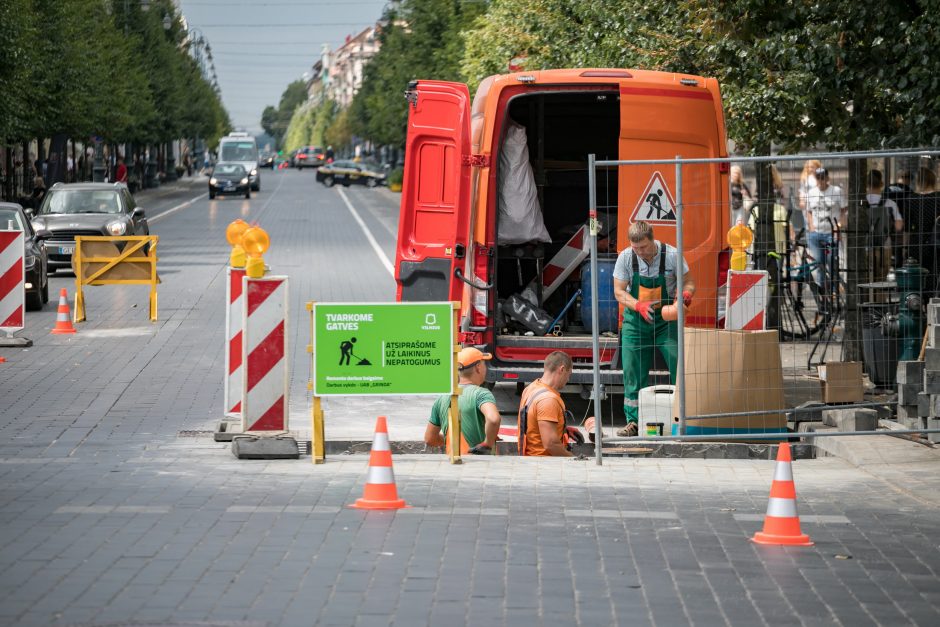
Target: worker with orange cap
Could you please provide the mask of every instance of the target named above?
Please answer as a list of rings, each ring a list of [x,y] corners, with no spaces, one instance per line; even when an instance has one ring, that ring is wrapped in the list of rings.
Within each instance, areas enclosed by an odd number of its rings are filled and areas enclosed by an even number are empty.
[[[614,297],[625,307],[622,331],[622,346],[626,425],[616,435],[629,437],[638,435],[638,407],[639,391],[647,385],[655,347],[659,349],[668,366],[671,384],[675,384],[678,349],[677,305],[688,307],[691,302],[695,288],[688,274],[688,266],[683,258],[684,277],[681,298],[677,298],[677,269],[680,259],[677,249],[654,239],[652,226],[648,222],[638,221],[630,225],[628,235],[631,245],[619,254],[613,273]]]
[[[462,389],[458,401],[461,429],[460,455],[471,454],[491,454],[496,449],[496,441],[501,421],[495,398],[491,391],[482,386],[485,380],[487,371],[486,362],[492,358],[491,353],[484,353],[473,347],[467,347],[458,352],[458,384]],[[450,438],[446,437],[451,395],[443,395],[433,404],[424,439],[427,445],[436,447],[445,446],[450,454]]]

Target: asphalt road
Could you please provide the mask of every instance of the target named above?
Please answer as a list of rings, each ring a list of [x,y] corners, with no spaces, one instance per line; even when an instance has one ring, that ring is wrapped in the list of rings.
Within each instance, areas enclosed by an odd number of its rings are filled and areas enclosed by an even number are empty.
[[[334,456],[318,467],[301,461],[243,462],[202,432],[212,428],[222,411],[225,226],[236,217],[258,222],[272,234],[267,264],[291,280],[292,427],[307,428],[305,301],[391,301],[395,287],[386,263],[393,259],[398,197],[383,189],[327,189],[315,183],[313,171],[265,173],[259,195],[208,202],[203,179],[140,196],[159,240],[160,320],[148,322],[146,288],[107,286],[87,290],[87,320],[74,336],[51,336],[56,307],[28,315],[24,333],[36,343],[28,350],[0,349],[8,363],[0,364],[0,624],[18,625],[514,625],[781,625],[934,625],[940,623],[940,477],[934,457],[883,460],[861,468],[831,457],[793,464],[804,530],[817,542],[814,547],[759,547],[748,540],[760,526],[775,468],[771,461],[700,459],[609,459],[599,468],[592,461],[477,457],[453,467],[440,455],[395,456],[399,492],[412,507],[396,513],[346,509],[362,492],[367,456]],[[423,429],[427,406],[393,399],[329,404],[326,435],[344,434],[345,423],[371,425],[377,413],[388,413],[393,441]],[[74,296],[74,277],[64,274],[53,278],[52,293],[65,286]]]

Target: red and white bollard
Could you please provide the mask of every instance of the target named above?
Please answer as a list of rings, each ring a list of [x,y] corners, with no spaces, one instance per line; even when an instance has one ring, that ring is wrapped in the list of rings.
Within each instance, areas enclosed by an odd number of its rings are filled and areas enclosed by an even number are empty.
[[[729,270],[728,275],[727,303],[724,327],[727,330],[766,330],[766,318],[765,313],[768,302],[768,293],[769,275],[767,271]]]
[[[242,280],[244,302],[242,328],[242,383],[241,411],[243,432],[285,432],[288,427],[289,401],[289,361],[287,333],[288,319],[288,278],[284,276],[270,276],[256,279],[245,276]]]
[[[241,413],[242,389],[242,343],[243,335],[242,331],[244,302],[243,293],[243,279],[245,275],[245,268],[227,267],[226,299],[226,329],[225,362],[226,373],[224,385],[224,404],[226,417],[239,418]]]
[[[25,290],[24,286],[25,274],[25,240],[23,231],[0,231],[0,332],[4,333],[6,337],[0,337],[0,346],[29,346],[33,343],[25,338],[15,338],[12,333],[24,329]]]

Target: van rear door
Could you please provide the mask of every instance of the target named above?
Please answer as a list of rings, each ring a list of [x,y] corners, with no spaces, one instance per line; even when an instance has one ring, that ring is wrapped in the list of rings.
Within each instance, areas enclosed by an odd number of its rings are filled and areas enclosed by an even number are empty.
[[[637,72],[634,79],[623,83],[620,90],[621,132],[619,152],[621,159],[713,158],[727,156],[720,96],[715,80],[653,72]],[[683,231],[685,258],[696,287],[696,296],[687,322],[697,326],[716,326],[718,259],[728,227],[729,217],[725,194],[727,176],[717,164],[688,164],[683,166],[682,201],[684,206]],[[676,245],[676,167],[671,164],[620,166],[619,183],[621,218],[618,224],[618,243],[621,250],[629,245],[627,230],[632,222],[644,219],[653,225],[656,239]]]
[[[471,160],[470,137],[470,98],[467,86],[459,83],[432,81],[417,81],[410,84],[407,93],[409,111],[396,263],[397,300],[402,301],[460,301],[464,287],[455,274],[464,270],[469,234]]]

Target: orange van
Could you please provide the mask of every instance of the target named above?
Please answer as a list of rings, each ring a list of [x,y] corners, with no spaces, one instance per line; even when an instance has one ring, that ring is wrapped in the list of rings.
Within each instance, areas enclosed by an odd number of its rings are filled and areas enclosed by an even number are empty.
[[[576,362],[571,384],[591,384],[592,354],[590,319],[587,275],[588,154],[608,160],[727,157],[727,149],[720,91],[716,80],[691,75],[624,69],[569,69],[516,73],[485,78],[472,101],[466,84],[416,80],[406,90],[409,112],[395,275],[398,301],[459,301],[462,305],[460,341],[494,353],[488,375],[492,381],[529,382],[540,375],[543,358],[553,350],[566,350]],[[676,166],[667,164],[597,169],[596,187],[598,214],[603,230],[599,238],[599,309],[605,313],[601,341],[602,379],[609,390],[623,384],[619,356],[620,309],[613,299],[611,273],[616,254],[628,246],[627,229],[635,219],[652,221],[656,239],[675,245]],[[688,321],[689,325],[716,327],[724,307],[722,292],[728,259],[724,237],[729,227],[727,165],[701,164],[682,166],[682,189],[685,257],[698,290]],[[504,210],[511,206],[519,179],[537,202],[534,223],[542,220],[532,241],[504,241],[510,220]],[[529,163],[512,163],[513,178],[500,156],[509,135],[523,137]]]

